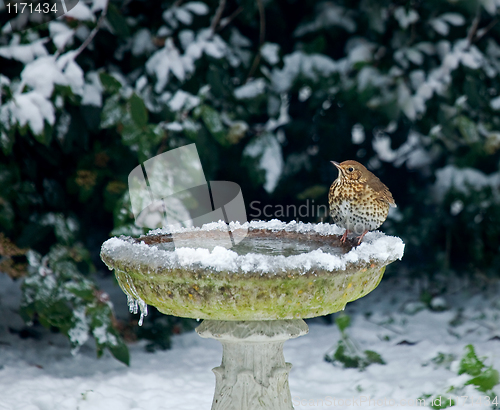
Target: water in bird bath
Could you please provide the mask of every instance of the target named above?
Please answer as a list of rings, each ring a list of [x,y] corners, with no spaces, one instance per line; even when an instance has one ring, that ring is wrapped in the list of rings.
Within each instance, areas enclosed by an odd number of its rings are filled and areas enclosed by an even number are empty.
[[[216,232],[206,235],[196,232],[195,234],[189,233],[183,233],[176,234],[174,239],[171,234],[164,234],[138,238],[136,242],[143,242],[149,245],[156,246],[157,250],[172,251],[179,248],[205,249],[212,251],[217,247],[221,247],[229,249],[239,255],[245,255],[250,254],[288,257],[287,256],[304,254],[313,251],[319,250],[324,253],[334,255],[341,255],[346,253],[350,250],[349,246],[341,244],[337,237],[327,237],[317,234],[310,234],[304,237],[295,232],[283,232],[279,234],[262,229],[258,229],[248,232],[246,237],[237,244],[233,245],[224,234],[224,232]]]

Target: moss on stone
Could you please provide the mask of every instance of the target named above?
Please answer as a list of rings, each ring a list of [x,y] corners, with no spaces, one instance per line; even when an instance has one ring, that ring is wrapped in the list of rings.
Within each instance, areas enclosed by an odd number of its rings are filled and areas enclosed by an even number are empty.
[[[209,272],[188,271],[176,269],[147,274],[140,273],[147,270],[121,266],[116,266],[116,276],[121,287],[127,294],[137,295],[148,304],[154,306],[163,313],[183,317],[224,320],[263,320],[307,318],[329,314],[343,309],[347,303],[366,295],[378,285],[386,267],[372,265],[356,269],[352,267],[345,271],[335,272],[319,271],[303,273],[293,272],[277,275],[264,275],[243,273]]]

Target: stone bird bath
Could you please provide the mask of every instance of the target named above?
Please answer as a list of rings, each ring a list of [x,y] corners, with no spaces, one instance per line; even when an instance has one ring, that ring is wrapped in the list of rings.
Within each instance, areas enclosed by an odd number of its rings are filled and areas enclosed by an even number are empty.
[[[216,387],[211,410],[293,410],[287,378],[292,365],[284,360],[283,345],[286,340],[304,335],[309,331],[303,319],[330,314],[344,309],[345,305],[371,292],[381,281],[386,265],[402,257],[405,246],[401,239],[376,232],[368,233],[360,246],[342,245],[338,239],[344,230],[329,224],[284,223],[274,220],[269,222],[234,223],[226,224],[222,222],[205,225],[201,228],[161,229],[137,239],[127,237],[111,238],[102,245],[101,258],[115,273],[120,286],[127,295],[131,312],[141,308],[141,319],[147,312],[147,305],[152,305],[165,314],[204,320],[196,330],[201,337],[218,339],[223,345],[222,365],[213,369],[216,376]],[[232,236],[246,235],[245,239],[233,246],[227,244],[228,229]]]

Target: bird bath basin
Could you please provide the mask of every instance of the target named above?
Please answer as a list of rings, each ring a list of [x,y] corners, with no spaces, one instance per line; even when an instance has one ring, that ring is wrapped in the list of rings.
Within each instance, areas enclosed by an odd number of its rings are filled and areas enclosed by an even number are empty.
[[[201,228],[166,229],[153,231],[137,240],[129,237],[111,238],[102,245],[101,257],[110,269],[114,269],[119,284],[128,297],[131,308],[137,310],[137,303],[145,315],[147,305],[153,305],[163,313],[187,318],[205,319],[196,330],[201,337],[218,339],[223,345],[222,365],[214,369],[216,376],[216,388],[212,409],[251,410],[293,410],[288,383],[288,375],[291,365],[285,362],[282,347],[286,340],[306,334],[309,330],[303,319],[329,314],[344,309],[345,305],[371,292],[379,283],[388,264],[403,256],[404,245],[401,239],[376,232],[368,233],[359,247],[340,243],[341,228],[328,224],[285,223],[275,220],[269,222],[231,223],[229,227],[232,237],[246,237],[234,246],[227,242],[228,226],[222,222],[205,225]]]

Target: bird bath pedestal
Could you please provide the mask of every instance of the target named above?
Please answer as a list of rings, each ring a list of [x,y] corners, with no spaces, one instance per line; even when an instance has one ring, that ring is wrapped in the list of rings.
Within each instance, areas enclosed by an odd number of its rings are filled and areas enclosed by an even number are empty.
[[[141,321],[148,305],[152,305],[165,314],[204,320],[196,330],[201,337],[218,339],[223,345],[222,365],[213,369],[216,376],[216,386],[211,410],[293,410],[287,377],[292,365],[284,360],[283,345],[286,340],[304,335],[309,331],[303,319],[329,314],[344,309],[345,305],[371,292],[380,282],[386,265],[403,256],[404,244],[400,239],[377,232],[367,234],[362,244],[355,248],[348,244],[342,245],[339,240],[343,230],[331,224],[284,223],[276,220],[268,222],[255,222],[240,224],[212,223],[199,228],[154,231],[138,239],[126,237],[112,238],[103,244],[101,257],[110,269],[114,269],[118,282],[128,297],[131,308],[141,307]]]

